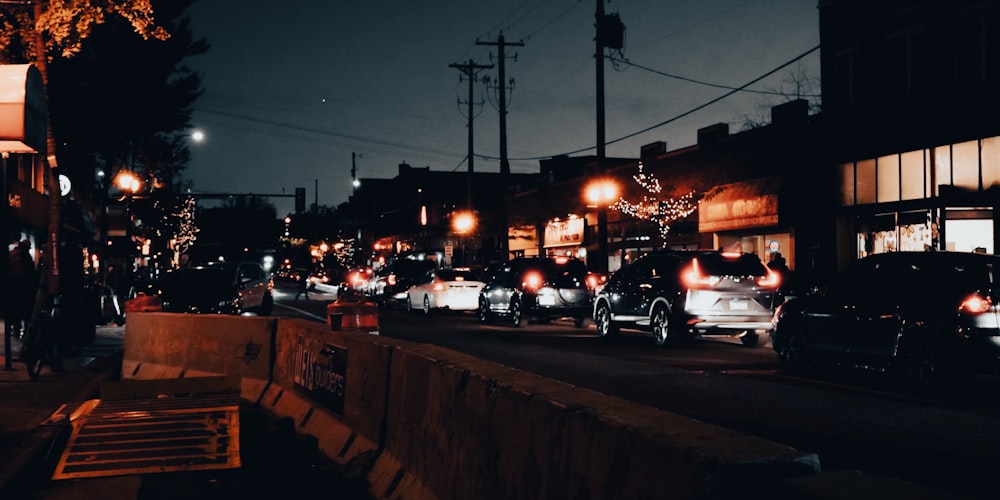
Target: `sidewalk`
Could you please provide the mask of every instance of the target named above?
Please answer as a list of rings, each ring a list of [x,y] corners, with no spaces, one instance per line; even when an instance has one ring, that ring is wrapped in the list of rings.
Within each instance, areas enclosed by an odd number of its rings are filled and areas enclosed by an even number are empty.
[[[59,440],[67,437],[68,416],[78,404],[90,399],[97,398],[101,382],[119,378],[123,349],[124,327],[108,325],[97,327],[96,341],[83,347],[64,359],[64,371],[54,373],[46,366],[37,381],[30,381],[24,364],[17,361],[21,342],[12,338],[13,357],[10,370],[5,369],[7,365],[5,344],[0,343],[0,458],[0,498],[16,498],[17,489],[20,484],[34,484],[46,480],[60,454]],[[57,412],[66,416],[64,420],[50,418]]]

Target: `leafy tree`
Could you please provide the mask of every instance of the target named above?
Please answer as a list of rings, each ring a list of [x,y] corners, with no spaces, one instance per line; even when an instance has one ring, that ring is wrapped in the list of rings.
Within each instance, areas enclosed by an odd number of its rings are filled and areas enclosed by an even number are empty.
[[[5,63],[33,62],[39,71],[47,92],[50,84],[49,63],[58,58],[71,58],[82,50],[83,43],[93,32],[95,27],[105,23],[109,17],[122,17],[144,39],[166,40],[170,35],[153,21],[153,7],[150,0],[26,0],[20,3],[6,3],[0,9],[0,56]],[[54,134],[53,122],[50,118],[47,122],[46,155],[45,160],[48,167],[48,184],[53,195],[49,197],[49,251],[45,252],[49,270],[48,290],[52,295],[59,290],[59,273],[54,261],[60,228],[60,201],[54,188],[57,184],[53,169],[58,168],[59,143]],[[48,115],[53,116],[54,109],[50,103]]]

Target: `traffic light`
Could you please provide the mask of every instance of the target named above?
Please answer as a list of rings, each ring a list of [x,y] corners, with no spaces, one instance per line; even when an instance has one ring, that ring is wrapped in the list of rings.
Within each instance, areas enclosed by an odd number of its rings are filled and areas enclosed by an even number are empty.
[[[306,204],[306,197],[305,188],[295,188],[295,211],[298,213],[304,212]]]

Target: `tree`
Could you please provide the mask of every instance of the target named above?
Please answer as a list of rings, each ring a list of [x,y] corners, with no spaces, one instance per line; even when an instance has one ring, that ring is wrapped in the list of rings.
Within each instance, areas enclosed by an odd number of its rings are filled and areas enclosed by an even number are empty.
[[[669,232],[673,222],[684,219],[692,213],[698,206],[698,201],[693,191],[677,198],[663,197],[663,190],[659,181],[655,176],[645,173],[641,161],[638,165],[638,173],[632,177],[647,193],[642,195],[641,199],[634,203],[627,200],[623,197],[609,207],[641,220],[647,220],[655,223],[658,227],[661,239],[665,239]]]
[[[84,41],[92,34],[95,27],[105,23],[109,16],[124,18],[143,39],[167,39],[170,35],[153,21],[153,7],[149,0],[27,0],[22,3],[4,5],[0,12],[0,55],[5,63],[33,62],[39,71],[47,93],[50,81],[49,63],[57,58],[70,58],[80,52]],[[47,290],[50,296],[59,292],[58,250],[60,226],[60,200],[55,187],[57,183],[54,169],[58,168],[59,151],[51,120],[53,110],[50,105],[48,112],[45,160],[48,172],[49,200],[49,235],[45,257],[49,269]]]

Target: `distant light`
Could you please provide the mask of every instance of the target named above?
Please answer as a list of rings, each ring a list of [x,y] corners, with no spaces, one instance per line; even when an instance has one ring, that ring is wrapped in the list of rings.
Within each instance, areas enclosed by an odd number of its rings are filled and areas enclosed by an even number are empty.
[[[205,135],[203,131],[199,130],[195,130],[191,133],[191,137],[194,142],[199,143],[205,140]]]
[[[352,182],[354,188],[360,187],[361,183],[360,180],[356,179],[355,178]]]

